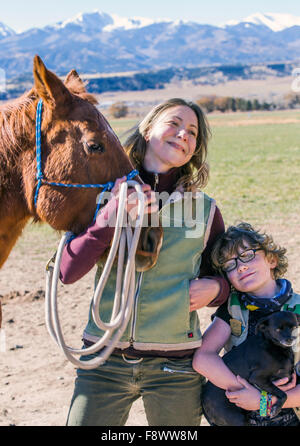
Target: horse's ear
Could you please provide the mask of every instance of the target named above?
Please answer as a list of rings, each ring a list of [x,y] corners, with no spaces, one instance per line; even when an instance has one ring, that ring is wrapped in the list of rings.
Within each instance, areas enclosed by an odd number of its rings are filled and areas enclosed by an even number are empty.
[[[64,82],[64,83],[72,93],[73,93],[80,96],[89,102],[94,105],[97,105],[98,103],[97,99],[91,94],[87,93],[86,88],[86,83],[88,82],[85,82],[81,79],[76,70],[73,69],[68,73]]]
[[[67,75],[65,79],[64,84],[76,94],[84,94],[86,93],[85,84],[82,80],[78,74],[76,70],[72,69]]]
[[[66,86],[67,85],[70,83],[76,82],[81,83],[84,88],[84,83],[81,79],[79,75],[75,69],[72,69],[67,75],[64,82]]]
[[[35,87],[36,91],[40,98],[41,98],[53,108],[59,105],[65,104],[71,100],[71,94],[68,89],[64,84],[55,74],[48,70],[42,61],[40,57],[36,55],[34,58],[33,70]]]

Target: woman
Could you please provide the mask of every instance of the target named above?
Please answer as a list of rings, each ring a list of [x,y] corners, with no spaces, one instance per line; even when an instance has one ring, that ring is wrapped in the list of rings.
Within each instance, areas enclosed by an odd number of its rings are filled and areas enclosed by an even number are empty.
[[[218,235],[224,232],[224,223],[220,212],[211,198],[196,191],[207,184],[208,168],[206,161],[209,127],[202,110],[195,104],[179,99],[170,99],[151,110],[124,146],[145,184],[143,190],[147,203],[145,213],[158,211],[153,191],[173,193],[177,189],[177,198],[174,202],[168,201],[159,209],[162,223],[167,220],[169,224],[165,225],[163,242],[157,263],[151,270],[138,274],[134,311],[125,333],[113,353],[105,364],[91,371],[78,370],[74,393],[68,419],[68,425],[83,425],[116,426],[125,424],[132,404],[138,398],[142,396],[149,425],[182,425],[195,426],[200,424],[201,414],[200,396],[203,378],[192,370],[193,351],[202,343],[197,310],[207,305],[218,306],[228,298],[229,287],[225,279],[214,276],[209,260],[211,248]],[[123,179],[117,179],[113,192],[113,197],[102,210],[95,223],[66,246],[61,264],[61,279],[63,283],[73,283],[85,274],[98,262],[96,284],[101,272],[101,257],[110,244],[114,230],[107,223],[115,212],[118,202],[118,191]],[[172,213],[177,205],[182,206],[186,199],[186,192],[193,193],[193,210],[199,205],[203,211],[199,221],[202,230],[188,235],[186,223],[183,218],[180,225],[176,224]],[[101,313],[103,320],[108,320],[111,311],[115,285],[111,277],[103,293]],[[102,333],[90,318],[83,336],[85,347],[95,343]],[[133,200],[128,200],[127,212],[134,212]]]

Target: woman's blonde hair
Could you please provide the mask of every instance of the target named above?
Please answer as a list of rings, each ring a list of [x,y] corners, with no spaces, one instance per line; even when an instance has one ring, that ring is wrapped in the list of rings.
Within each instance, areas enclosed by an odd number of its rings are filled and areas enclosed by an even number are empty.
[[[262,249],[269,260],[276,259],[277,263],[276,267],[272,271],[274,280],[283,277],[287,270],[288,266],[288,261],[286,255],[286,249],[275,244],[272,236],[254,229],[249,223],[242,222],[235,226],[230,226],[225,233],[220,236],[215,243],[212,249],[211,256],[212,262],[214,269],[223,275],[222,266],[226,260],[237,253],[239,248],[242,249],[246,248],[245,241],[250,248],[258,248]]]
[[[208,140],[211,134],[208,122],[204,113],[200,107],[195,103],[186,101],[180,98],[172,98],[156,106],[148,113],[125,143],[124,147],[129,157],[135,168],[140,169],[143,165],[147,147],[146,136],[161,113],[170,108],[178,106],[186,106],[192,109],[197,116],[198,124],[198,133],[196,141],[196,149],[190,161],[184,165],[178,168],[178,178],[176,187],[181,187],[187,191],[192,191],[199,188],[203,188],[207,184],[209,175],[209,168],[206,160],[207,154]]]

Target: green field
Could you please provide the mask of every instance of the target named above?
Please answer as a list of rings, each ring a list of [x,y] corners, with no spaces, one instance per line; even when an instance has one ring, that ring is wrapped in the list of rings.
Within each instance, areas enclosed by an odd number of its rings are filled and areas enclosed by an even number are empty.
[[[278,124],[276,125],[263,125],[244,127],[219,127],[213,128],[213,136],[210,147],[209,158],[211,169],[210,181],[205,191],[217,200],[221,208],[227,223],[231,223],[236,219],[247,219],[262,224],[267,220],[281,220],[288,216],[293,219],[300,215],[299,185],[300,163],[300,124]]]
[[[299,119],[299,123],[255,124],[240,126],[231,126],[232,122],[249,119],[249,113],[214,115],[208,115],[212,130],[212,137],[209,146],[210,180],[204,191],[215,199],[222,213],[226,226],[243,220],[259,226],[267,227],[274,225],[280,236],[288,239],[286,243],[294,245],[292,239],[298,232],[300,217],[299,179],[300,174],[300,112],[285,112],[251,113],[251,119],[272,118],[294,118]],[[60,235],[54,232],[49,226],[29,224],[25,230],[24,236],[19,239],[17,249],[22,255],[30,249],[36,259],[47,259],[56,245]],[[111,125],[123,142],[126,138],[125,132],[136,125],[138,121],[131,119],[110,120]],[[46,246],[41,243],[33,243],[36,238],[47,241]],[[284,235],[284,225],[288,222],[287,231]]]
[[[271,112],[243,113],[216,115],[208,115],[212,130],[212,137],[209,146],[210,180],[204,191],[215,199],[221,210],[227,225],[240,220],[248,220],[255,224],[263,224],[267,221],[274,221],[281,222],[287,217],[294,221],[300,217],[299,180],[300,172],[300,113],[295,111],[287,112]],[[110,121],[112,126],[123,142],[125,138],[124,132],[135,125],[136,121],[127,119]],[[251,125],[233,126],[234,121],[240,121],[252,119]],[[299,123],[290,123],[280,122],[291,118],[298,119]],[[278,123],[261,123],[265,118],[266,122],[278,119]],[[256,126],[255,120],[260,121]]]

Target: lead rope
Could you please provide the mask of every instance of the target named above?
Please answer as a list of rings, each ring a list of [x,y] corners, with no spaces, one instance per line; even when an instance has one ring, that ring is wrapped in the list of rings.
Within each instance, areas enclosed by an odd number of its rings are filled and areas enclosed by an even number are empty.
[[[103,336],[93,345],[85,349],[77,349],[67,346],[64,339],[58,314],[57,292],[62,254],[66,243],[70,238],[70,233],[66,233],[61,239],[56,254],[47,264],[46,271],[45,316],[47,328],[51,336],[61,349],[69,361],[81,369],[93,369],[103,364],[108,358],[116,346],[126,328],[130,318],[134,301],[135,281],[135,255],[143,222],[145,198],[140,185],[134,181],[129,181],[121,184],[118,210],[114,235],[111,248],[104,268],[94,293],[92,304],[92,316],[97,327],[105,332]],[[102,294],[118,250],[117,278],[114,302],[110,322],[103,322],[100,315],[100,305]],[[133,234],[128,222],[124,225],[126,214],[125,205],[127,197],[127,191],[128,185],[135,187],[138,197],[138,214],[135,224],[135,228]],[[81,355],[85,356],[100,351],[96,357],[89,360],[78,360],[74,355]],[[125,271],[123,275],[126,240],[128,253]],[[50,262],[54,262],[54,266],[50,266]]]

